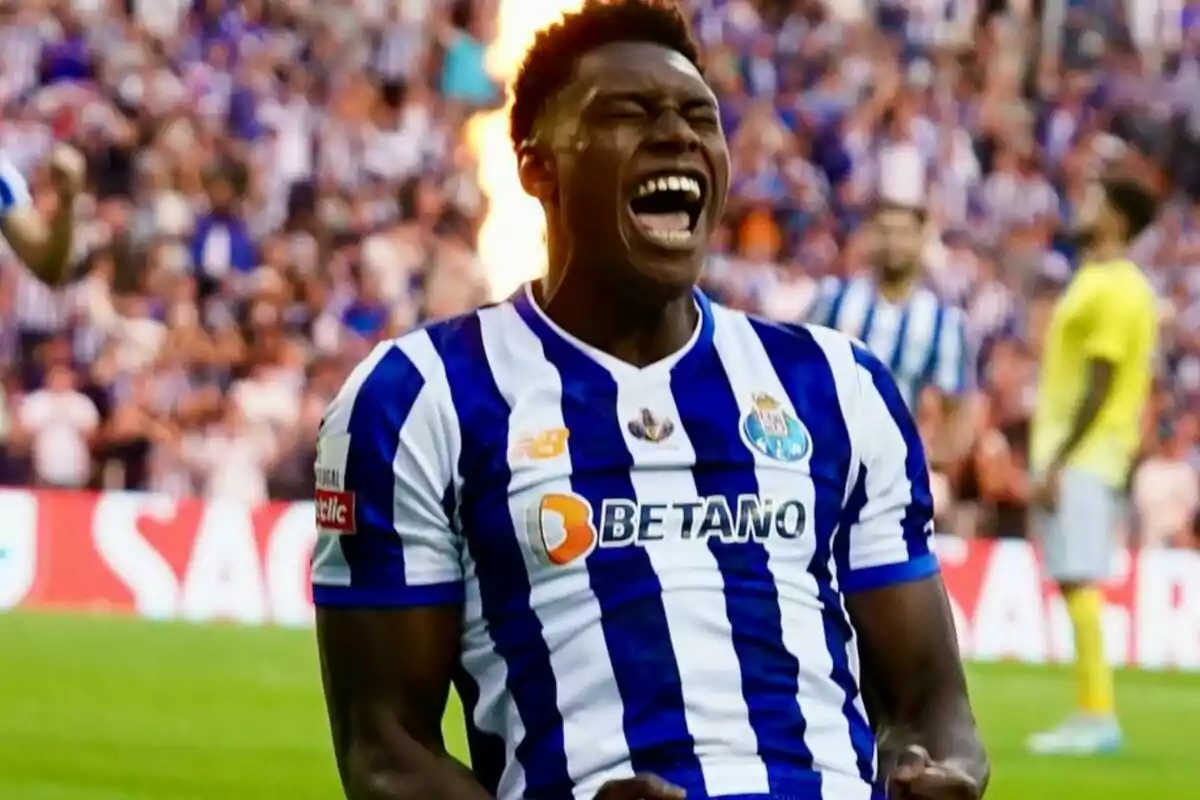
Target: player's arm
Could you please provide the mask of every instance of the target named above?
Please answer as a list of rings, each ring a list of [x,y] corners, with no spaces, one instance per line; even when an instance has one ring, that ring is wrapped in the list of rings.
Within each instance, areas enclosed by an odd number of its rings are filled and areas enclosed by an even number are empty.
[[[59,286],[70,278],[73,253],[74,201],[82,185],[84,164],[82,155],[69,147],[57,146],[50,164],[51,176],[57,197],[57,206],[49,218],[45,218],[32,204],[28,185],[25,179],[10,162],[0,161],[0,229],[11,249],[36,277],[51,285]]]
[[[1126,357],[1139,324],[1139,316],[1148,311],[1142,307],[1141,293],[1131,291],[1119,281],[1107,281],[1090,295],[1082,310],[1085,335],[1083,346],[1086,363],[1084,367],[1085,389],[1081,400],[1074,411],[1067,434],[1054,454],[1047,471],[1052,475],[1060,471],[1083,440],[1107,401],[1112,387],[1117,365]]]
[[[1115,362],[1106,358],[1097,356],[1088,358],[1085,370],[1085,391],[1071,418],[1071,423],[1066,436],[1051,460],[1048,472],[1055,473],[1062,469],[1073,452],[1079,445],[1098,416],[1108,397],[1112,384],[1115,371]]]
[[[980,797],[989,777],[989,766],[972,714],[949,603],[932,548],[933,507],[925,456],[914,422],[885,366],[863,348],[855,346],[860,392],[856,437],[861,464],[835,549],[840,584],[847,595],[847,606],[858,635],[865,697],[869,700],[872,723],[880,737],[881,769],[893,785],[907,782],[917,797]]]
[[[327,412],[318,438],[317,479],[318,542],[313,554],[312,577],[320,661],[336,761],[347,798],[351,800],[487,800],[490,796],[445,749],[440,731],[459,648],[463,588],[457,538],[442,502],[451,479],[453,458],[447,447],[444,388],[393,343],[384,343],[355,370]]]

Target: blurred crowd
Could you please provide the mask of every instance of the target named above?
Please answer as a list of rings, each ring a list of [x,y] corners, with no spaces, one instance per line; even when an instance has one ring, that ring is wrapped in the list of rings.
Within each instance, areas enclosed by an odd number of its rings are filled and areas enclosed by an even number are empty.
[[[464,127],[471,114],[503,104],[503,92],[484,67],[499,0],[77,0],[66,2],[0,2],[0,149],[34,177],[37,203],[54,202],[37,170],[55,138],[70,140],[88,155],[91,187],[77,210],[80,280],[57,294],[29,279],[9,256],[0,263],[0,482],[44,486],[151,490],[251,502],[311,497],[313,444],[320,413],[348,370],[374,342],[422,322],[463,312],[487,297],[486,277],[472,245],[487,205]],[[822,276],[869,270],[865,229],[882,159],[919,159],[928,185],[927,279],[968,312],[978,386],[966,400],[975,438],[965,457],[933,460],[942,528],[966,536],[1023,537],[1027,494],[1024,455],[1042,324],[1074,264],[1066,227],[1098,160],[1125,151],[1174,199],[1135,250],[1162,293],[1163,350],[1143,459],[1130,481],[1131,536],[1148,545],[1193,545],[1200,500],[1200,268],[1200,120],[1200,3],[1146,1],[1173,14],[1129,17],[1121,0],[992,3],[950,0],[691,0],[690,7],[723,108],[736,177],[730,209],[704,281],[721,301],[787,321],[801,318]],[[944,426],[939,403],[922,401],[917,416],[934,455]]]

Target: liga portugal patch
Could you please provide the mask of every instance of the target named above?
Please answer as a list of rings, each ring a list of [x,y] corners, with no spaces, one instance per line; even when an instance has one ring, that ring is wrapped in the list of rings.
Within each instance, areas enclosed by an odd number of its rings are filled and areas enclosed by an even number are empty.
[[[316,523],[318,530],[343,534],[353,534],[355,530],[355,498],[353,493],[349,492],[318,488],[315,493]]]

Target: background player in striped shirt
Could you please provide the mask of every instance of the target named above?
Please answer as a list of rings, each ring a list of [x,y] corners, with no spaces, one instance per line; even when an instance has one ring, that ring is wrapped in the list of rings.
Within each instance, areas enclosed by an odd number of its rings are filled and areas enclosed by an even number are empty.
[[[920,256],[924,240],[924,213],[917,207],[882,201],[872,220],[876,269],[873,274],[847,278],[833,276],[823,279],[817,299],[807,315],[807,322],[832,327],[860,340],[889,367],[909,407],[914,409],[922,391],[933,386],[944,398],[958,398],[968,389],[970,374],[964,315],[959,308],[940,299],[934,291],[922,284]]]
[[[947,435],[936,437],[952,451],[932,454],[938,457],[953,458],[962,444],[971,440],[964,434],[965,409],[959,406],[971,383],[970,351],[967,343],[965,313],[922,283],[921,254],[924,241],[924,212],[916,205],[882,200],[871,221],[875,248],[875,274],[848,278],[828,277],[822,282],[817,298],[807,315],[807,322],[834,328],[862,341],[890,370],[909,408],[915,411],[923,391],[931,389],[937,392]]]
[[[828,329],[773,325],[715,305],[694,288],[729,187],[729,162],[715,98],[700,74],[686,23],[672,4],[650,0],[590,3],[538,37],[516,81],[511,127],[523,185],[547,213],[549,275],[508,301],[384,342],[355,370],[324,417],[316,465],[319,540],[312,571],[322,665],[334,744],[347,794],[354,798],[483,799],[688,798],[882,800],[887,782],[893,797],[969,798],[981,795],[988,772],[969,706],[951,616],[930,541],[932,508],[924,456],[915,425],[885,367],[866,350]],[[439,727],[452,675],[467,708],[473,775],[445,755]],[[880,700],[873,723],[904,746],[897,760],[880,765],[860,693],[860,671]]]
[[[1102,621],[1104,598],[1098,585],[1110,575],[1117,529],[1124,510],[1124,494],[1132,464],[1142,439],[1142,422],[1150,392],[1159,327],[1158,300],[1153,285],[1127,255],[1129,244],[1156,218],[1158,203],[1149,191],[1130,179],[1110,179],[1096,185],[1080,213],[1079,239],[1084,261],[1054,308],[1045,339],[1030,446],[1031,469],[1038,478],[1034,497],[1042,509],[1036,524],[1043,537],[1046,571],[1059,585],[1071,620],[1076,654],[1077,710],[1064,724],[1029,739],[1031,750],[1042,753],[1098,753],[1117,749],[1123,740],[1116,716],[1112,673],[1104,648]]]
[[[85,169],[83,156],[71,147],[60,145],[54,149],[49,166],[51,179],[57,198],[55,209],[47,218],[34,206],[27,180],[10,161],[0,156],[0,231],[15,254],[36,277],[52,285],[60,285],[70,277],[73,258],[74,201],[82,187]]]

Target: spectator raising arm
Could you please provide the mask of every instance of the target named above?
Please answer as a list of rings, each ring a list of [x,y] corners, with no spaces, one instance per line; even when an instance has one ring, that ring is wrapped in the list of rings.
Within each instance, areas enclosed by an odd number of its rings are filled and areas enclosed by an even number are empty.
[[[55,149],[49,166],[51,178],[57,198],[56,210],[47,218],[34,206],[26,180],[13,165],[4,160],[0,165],[0,230],[16,255],[39,279],[56,286],[65,283],[70,276],[73,252],[74,201],[82,187],[85,171],[84,160],[81,153],[63,144]]]

